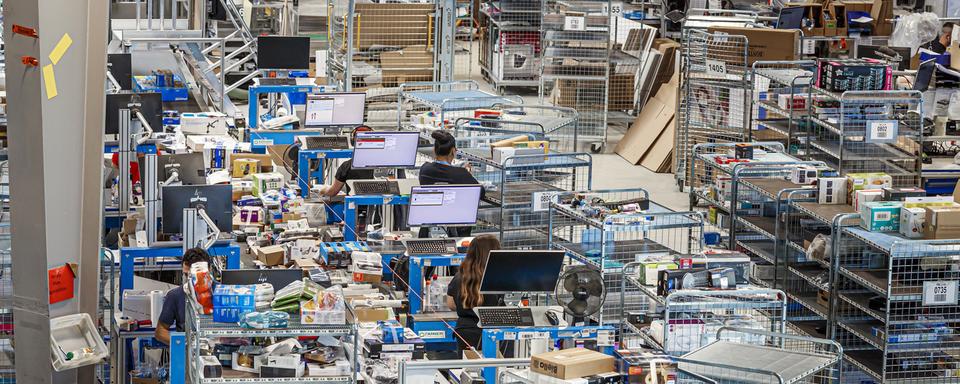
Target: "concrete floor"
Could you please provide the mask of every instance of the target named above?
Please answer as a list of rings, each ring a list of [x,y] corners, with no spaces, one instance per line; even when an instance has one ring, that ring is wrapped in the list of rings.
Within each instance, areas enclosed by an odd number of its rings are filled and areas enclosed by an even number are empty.
[[[599,154],[593,156],[593,189],[642,188],[649,192],[651,200],[674,210],[683,211],[689,210],[689,201],[688,194],[680,192],[673,174],[661,174],[655,173],[641,166],[631,164],[618,155],[614,154]]]

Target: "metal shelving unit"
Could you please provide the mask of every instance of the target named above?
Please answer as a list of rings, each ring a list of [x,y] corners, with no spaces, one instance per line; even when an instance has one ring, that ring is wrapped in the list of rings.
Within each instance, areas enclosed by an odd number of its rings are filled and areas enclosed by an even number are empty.
[[[850,352],[848,361],[868,375],[884,383],[914,382],[935,383],[956,382],[956,371],[960,364],[960,343],[954,335],[952,325],[960,320],[960,305],[956,301],[956,294],[943,293],[957,289],[960,271],[957,267],[956,255],[960,253],[960,240],[911,240],[896,234],[867,231],[859,227],[856,214],[839,219],[838,239],[834,241],[833,266],[838,289],[833,289],[835,320],[833,324],[835,338]]]
[[[895,187],[921,186],[922,126],[922,93],[917,91],[861,91],[831,92],[816,86],[810,86],[810,98],[814,105],[809,118],[810,126],[808,146],[808,155],[811,159],[822,160],[842,174],[869,172],[885,172],[893,177]]]
[[[426,82],[404,83],[399,88],[397,104],[397,127],[418,130],[427,138],[433,130],[445,128],[449,125],[453,125],[456,119],[465,117],[473,119],[476,109],[487,109],[502,106],[518,106],[523,104],[523,99],[519,96],[503,96],[494,94],[481,90],[477,82],[471,80],[447,82]],[[440,123],[432,125],[415,124],[409,120],[411,116],[424,113],[433,113]]]
[[[624,264],[636,261],[639,254],[649,253],[690,255],[699,253],[704,249],[703,236],[703,215],[698,212],[674,212],[649,200],[647,191],[640,189],[622,189],[581,192],[565,192],[553,196],[549,205],[549,243],[551,248],[565,250],[570,258],[578,263],[591,266],[601,271],[607,291],[606,302],[596,320],[602,324],[618,324],[621,320],[621,310],[616,304],[621,302],[623,270]],[[649,209],[630,213],[613,213],[597,216],[595,206],[641,200],[649,201]],[[627,295],[625,305],[632,307],[644,305],[644,299],[638,295]],[[572,208],[571,203],[575,197],[585,204]]]
[[[225,372],[222,378],[203,378],[203,368],[199,364],[203,346],[202,339],[233,338],[259,338],[263,337],[286,338],[306,337],[323,335],[341,338],[341,343],[355,346],[360,345],[359,333],[356,318],[351,308],[347,306],[347,323],[342,325],[308,325],[300,324],[299,315],[291,315],[287,328],[267,329],[250,329],[241,327],[234,323],[215,323],[210,315],[199,314],[193,300],[188,300],[186,325],[187,335],[186,345],[187,357],[187,372],[192,383],[267,383],[287,382],[295,383],[318,382],[352,384],[356,383],[356,377],[354,373],[358,371],[358,348],[350,348],[347,357],[353,366],[352,374],[344,376],[281,378],[262,378]]]
[[[773,138],[783,141],[789,153],[803,158],[806,151],[808,129],[804,129],[805,119],[811,108],[809,101],[810,92],[809,88],[813,81],[816,65],[816,61],[764,62],[753,63],[753,80],[762,91],[755,102],[754,136],[766,130],[767,135],[766,140]]]
[[[502,246],[507,249],[543,249],[547,247],[547,231],[549,211],[548,201],[552,195],[568,191],[590,190],[592,183],[592,155],[584,153],[550,153],[546,155],[521,155],[508,157],[501,162],[493,160],[490,148],[465,148],[458,150],[458,157],[471,165],[472,173],[479,182],[488,185],[478,217],[479,221],[475,233],[489,232],[498,233]]]
[[[537,87],[539,83],[541,44],[541,19],[543,14],[541,8],[541,0],[500,0],[484,2],[481,6],[481,12],[483,29],[480,40],[480,54],[479,61],[482,75],[502,94],[504,87]]]
[[[549,141],[551,151],[565,153],[578,151],[578,137],[579,113],[571,108],[540,105],[498,105],[493,108],[500,113],[499,119],[465,117],[456,119],[453,125],[454,136],[464,140],[481,139],[493,136],[501,136],[498,140],[510,135],[535,135],[532,139]]]

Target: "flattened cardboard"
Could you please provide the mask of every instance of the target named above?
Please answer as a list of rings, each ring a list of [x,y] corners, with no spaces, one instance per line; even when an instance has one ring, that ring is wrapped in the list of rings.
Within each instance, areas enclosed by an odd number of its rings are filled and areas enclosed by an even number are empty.
[[[654,172],[661,173],[668,172],[670,167],[674,147],[675,133],[675,128],[674,119],[671,119],[667,124],[665,129],[657,139],[654,145],[641,161],[641,165]]]
[[[634,122],[615,148],[615,152],[632,164],[639,164],[661,134],[673,119],[675,113],[672,106],[668,106],[656,99],[651,99],[646,104]]]

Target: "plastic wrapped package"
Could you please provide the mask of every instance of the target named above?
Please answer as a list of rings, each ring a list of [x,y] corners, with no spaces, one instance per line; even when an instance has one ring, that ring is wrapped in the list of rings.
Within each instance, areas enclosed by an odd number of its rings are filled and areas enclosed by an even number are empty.
[[[321,287],[310,279],[304,278],[303,280],[296,281],[277,291],[270,307],[275,310],[291,313],[295,313],[299,309],[301,301],[311,299],[321,291]]]
[[[317,295],[311,300],[304,301],[301,305],[301,324],[336,325],[344,324],[346,321],[346,305],[340,287],[334,287],[326,290],[322,293]]]
[[[208,315],[212,314],[213,308],[213,279],[210,273],[208,263],[206,262],[198,262],[191,265],[190,270],[190,282],[188,286],[191,295],[201,307],[204,314]]]
[[[913,13],[900,17],[889,40],[889,46],[904,47],[911,47],[911,51],[914,55],[921,45],[938,37],[942,27],[942,24],[935,13],[926,12],[928,13]]]
[[[264,312],[250,312],[243,315],[239,323],[239,325],[246,328],[259,329],[286,328],[288,325],[290,316],[287,312],[271,311]]]

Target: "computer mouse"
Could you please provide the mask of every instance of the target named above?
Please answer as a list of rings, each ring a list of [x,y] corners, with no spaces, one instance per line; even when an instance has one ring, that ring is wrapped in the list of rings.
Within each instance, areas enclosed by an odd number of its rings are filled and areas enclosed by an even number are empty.
[[[546,311],[545,314],[547,319],[550,324],[554,326],[559,326],[560,322],[558,315],[553,311]]]

